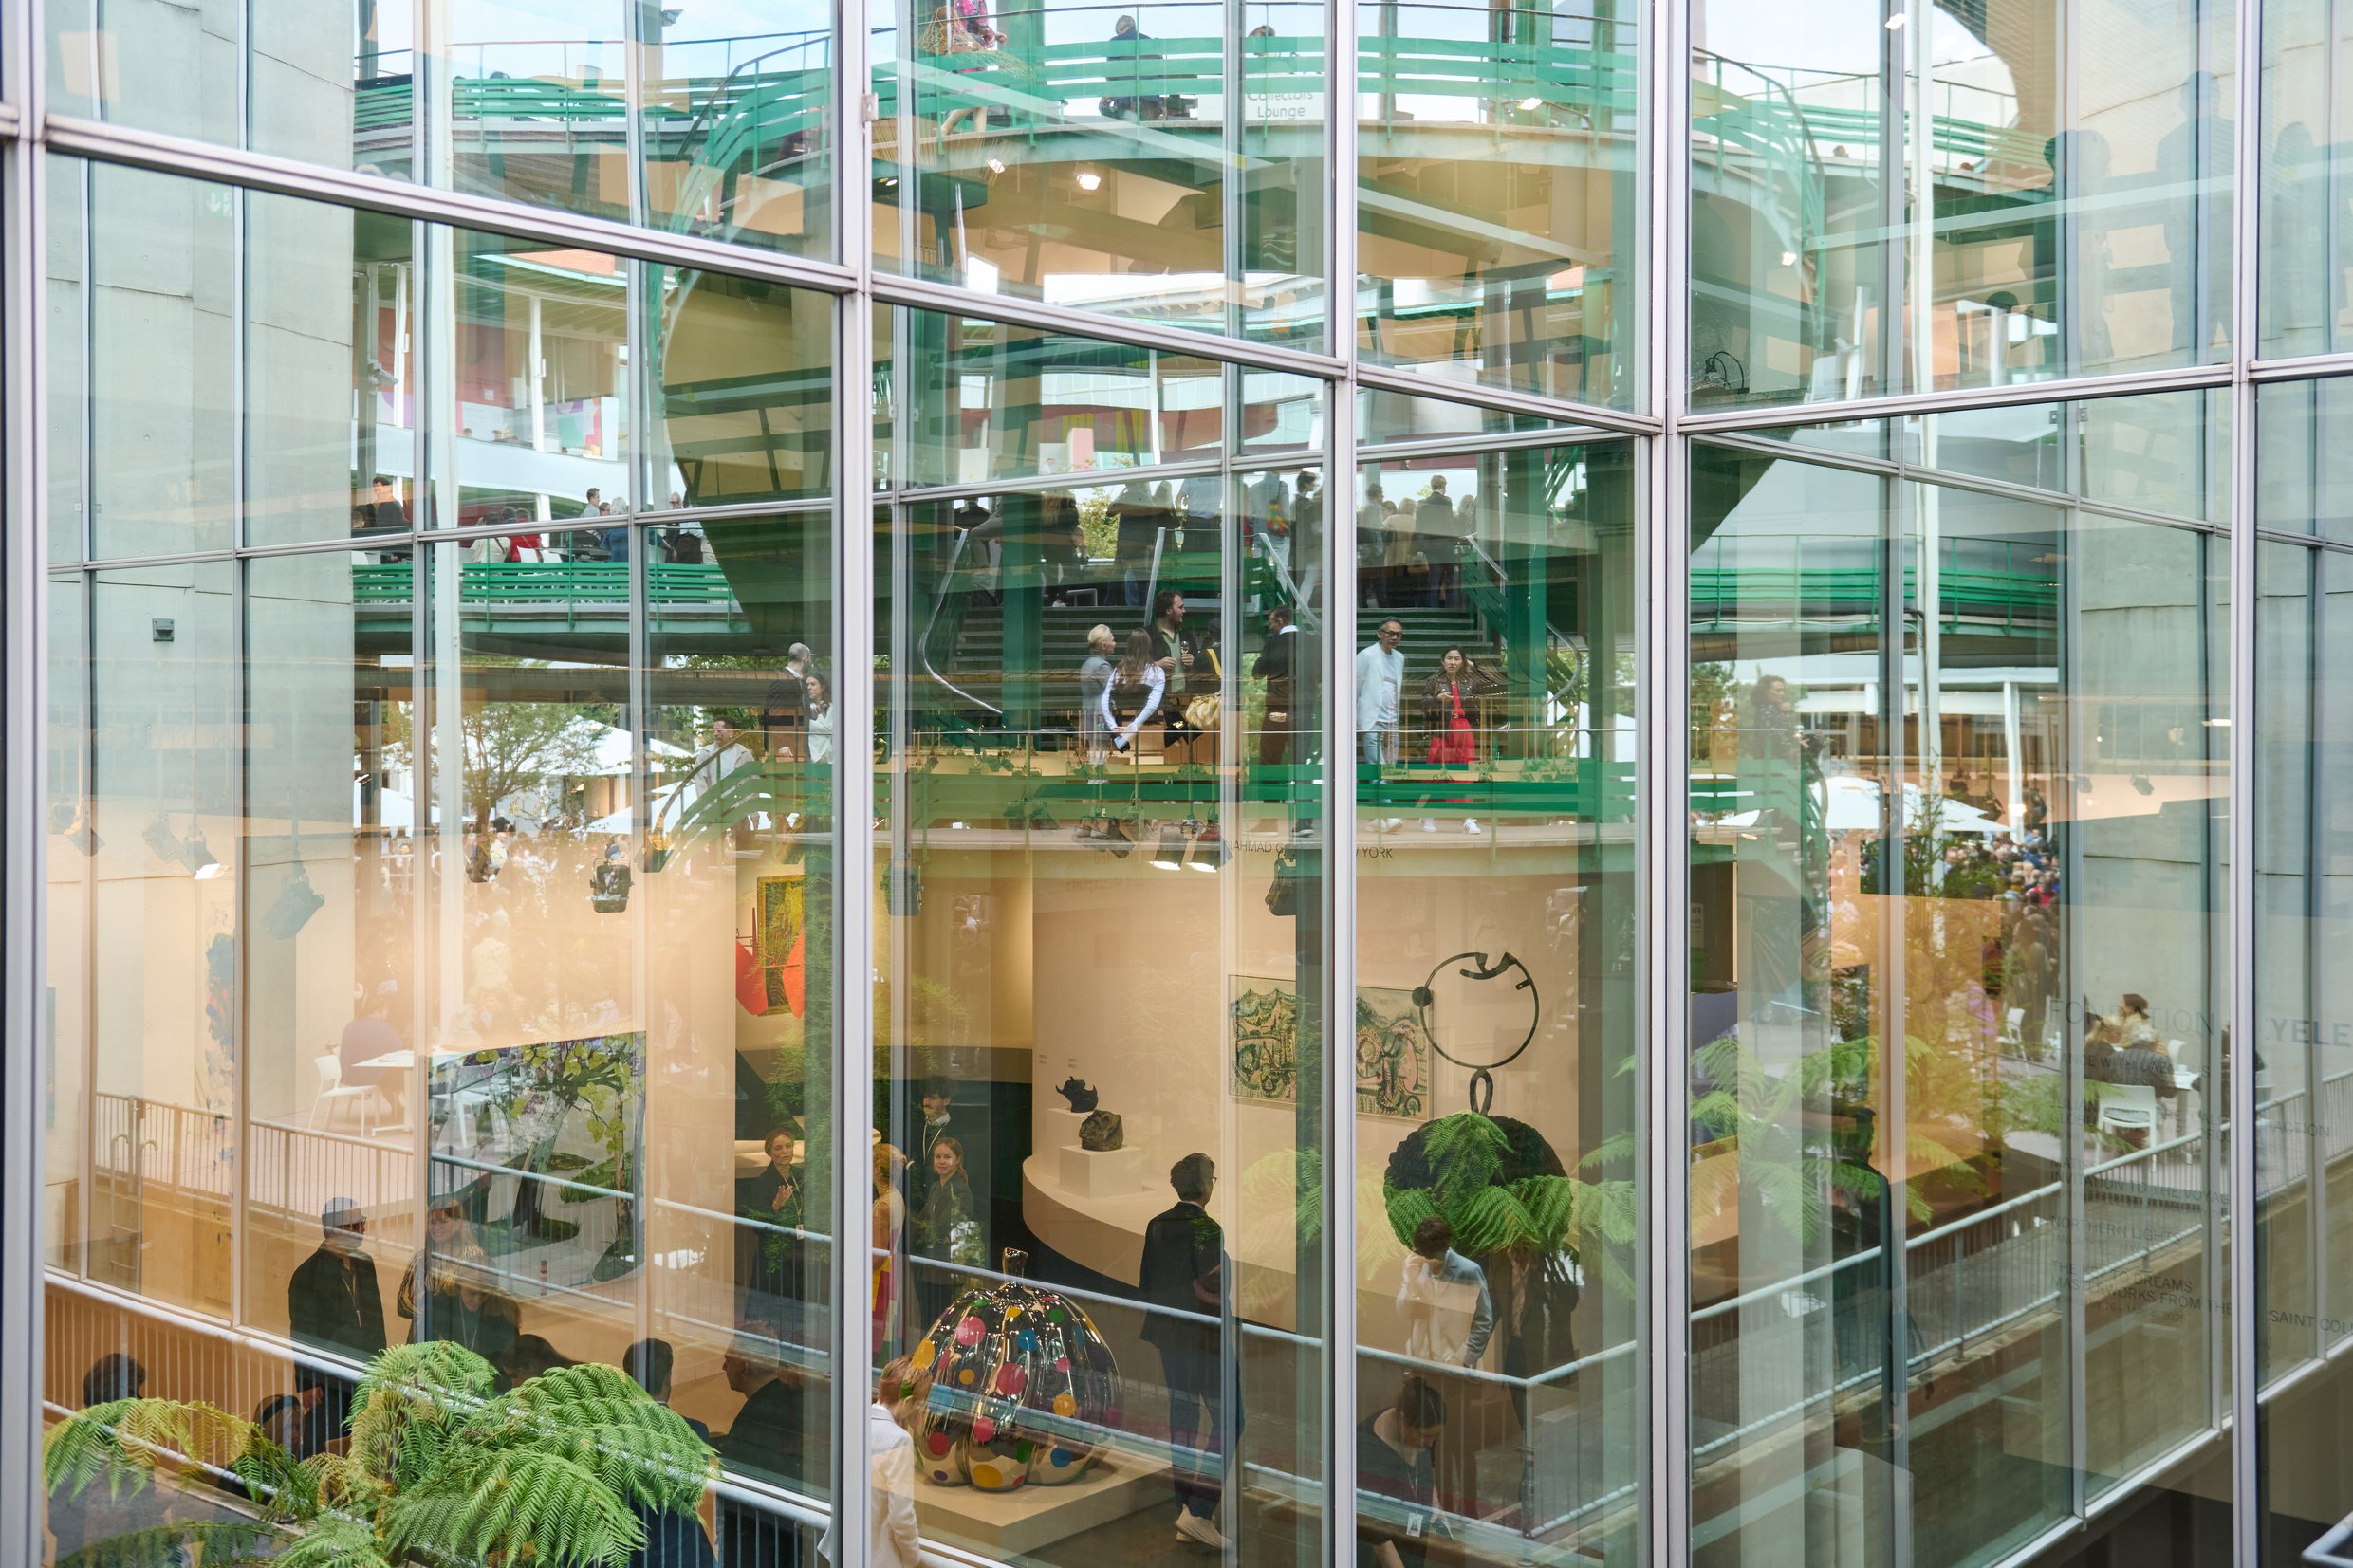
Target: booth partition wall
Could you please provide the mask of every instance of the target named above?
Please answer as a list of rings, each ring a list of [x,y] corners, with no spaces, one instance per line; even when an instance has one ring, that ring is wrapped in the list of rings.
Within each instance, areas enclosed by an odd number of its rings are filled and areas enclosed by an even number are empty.
[[[1826,1568],[2353,1563],[2353,1046],[2344,976],[2353,907],[2353,9],[2332,0],[15,0],[0,47],[5,692],[0,1559],[80,1563],[915,1563]]]

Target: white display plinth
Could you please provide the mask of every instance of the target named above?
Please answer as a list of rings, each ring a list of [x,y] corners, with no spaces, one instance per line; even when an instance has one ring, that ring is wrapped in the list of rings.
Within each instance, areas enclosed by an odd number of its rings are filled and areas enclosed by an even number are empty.
[[[1141,1149],[1134,1147],[1094,1153],[1075,1146],[1065,1146],[1059,1150],[1061,1186],[1074,1196],[1096,1198],[1131,1195],[1143,1186],[1145,1172]]]
[[[970,1486],[939,1486],[918,1479],[915,1494],[921,1533],[967,1548],[982,1548],[1000,1558],[1032,1555],[1071,1537],[1143,1510],[1167,1506],[1174,1499],[1169,1468],[1132,1457],[1101,1461],[1077,1482],[1056,1486],[1026,1485],[1007,1493],[985,1493]]]

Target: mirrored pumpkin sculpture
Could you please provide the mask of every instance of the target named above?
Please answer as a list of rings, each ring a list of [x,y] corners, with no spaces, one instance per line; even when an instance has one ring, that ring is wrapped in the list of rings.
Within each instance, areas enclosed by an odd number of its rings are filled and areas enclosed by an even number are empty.
[[[1078,1480],[1102,1454],[1106,1432],[1116,1420],[1116,1361],[1100,1330],[1076,1302],[1052,1290],[1016,1280],[965,1292],[951,1303],[911,1353],[916,1366],[933,1374],[932,1401],[912,1430],[918,1466],[932,1483],[1005,1493],[1028,1484],[1063,1485]],[[1009,1248],[1003,1272],[1016,1274],[1026,1259]]]

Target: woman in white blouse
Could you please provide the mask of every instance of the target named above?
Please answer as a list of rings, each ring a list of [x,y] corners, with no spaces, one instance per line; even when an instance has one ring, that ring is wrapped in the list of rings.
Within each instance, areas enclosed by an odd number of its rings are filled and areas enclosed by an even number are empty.
[[[806,743],[807,758],[813,762],[828,762],[832,760],[835,732],[835,717],[830,702],[829,689],[822,676],[812,673],[804,681],[807,694]]]
[[[918,1568],[921,1550],[914,1503],[915,1456],[909,1428],[921,1417],[929,1397],[930,1374],[917,1372],[910,1357],[892,1359],[880,1373],[876,1396],[867,1412],[867,1443],[870,1469],[869,1525],[871,1568]],[[829,1527],[819,1548],[826,1562],[837,1561],[833,1531]]]
[[[1160,707],[1166,685],[1166,673],[1156,660],[1152,634],[1139,627],[1129,634],[1122,657],[1113,671],[1102,697],[1101,720],[1116,749],[1124,753],[1132,747],[1139,731]]]

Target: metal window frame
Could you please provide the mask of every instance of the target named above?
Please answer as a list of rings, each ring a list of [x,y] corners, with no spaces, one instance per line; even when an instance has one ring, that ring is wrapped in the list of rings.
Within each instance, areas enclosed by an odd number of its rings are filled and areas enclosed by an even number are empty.
[[[0,544],[0,730],[13,758],[42,757],[48,703],[46,590],[50,575],[344,550],[348,542],[322,541],[99,561],[86,510],[78,561],[47,560],[46,213],[47,154],[225,183],[240,194],[274,193],[656,263],[791,285],[834,298],[835,648],[873,649],[878,570],[872,473],[872,310],[880,304],[945,311],[1308,378],[1325,386],[1327,496],[1380,457],[1556,442],[1609,432],[1637,438],[1638,711],[1637,818],[1640,952],[1640,1190],[1650,1265],[1638,1306],[1644,1559],[1680,1568],[1690,1560],[1689,1223],[1686,1165],[1689,923],[1686,843],[1689,464],[1695,436],[1756,448],[1787,427],[2193,389],[2229,395],[2229,523],[2140,517],[2223,534],[2230,569],[2228,715],[2252,715],[2256,690],[2257,547],[2267,538],[2325,551],[2341,544],[2256,529],[2256,394],[2262,386],[2353,374],[2353,352],[2260,357],[2263,0],[2212,4],[2211,25],[2233,29],[2235,138],[2231,240],[2233,352],[2224,363],[1780,406],[1692,410],[1688,394],[1690,0],[1636,0],[1643,81],[1632,264],[1644,287],[1636,404],[1621,409],[1442,381],[1362,360],[1357,327],[1357,6],[1327,0],[1325,46],[1350,104],[1325,119],[1327,336],[1324,352],[1305,352],[876,270],[871,181],[836,178],[832,259],[805,258],[127,128],[101,118],[47,114],[44,0],[10,0],[0,16],[0,359],[9,528]],[[0,1521],[1,1558],[40,1556],[42,1056],[22,1045],[0,1056]],[[45,1037],[46,769],[34,761],[0,770],[0,1035],[26,1043]],[[837,1138],[834,1426],[839,1511],[865,1517],[864,1406],[872,1370],[862,1311],[871,1225],[854,1139]],[[2229,1393],[2191,1448],[2228,1435],[2234,1499],[2233,1560],[2257,1568],[2262,1525],[2255,1247],[2232,1246],[2227,1301]],[[873,967],[877,803],[871,768],[838,770],[836,977],[861,977]],[[1326,1560],[1339,1560],[1354,1532],[1355,1291],[1328,1292],[1324,1445]],[[1353,997],[1357,832],[1353,770],[1333,766],[1324,804],[1326,1017]],[[1560,430],[1381,446],[1359,440],[1357,395],[1375,389],[1560,422]],[[2233,734],[2225,776],[2230,825],[2218,938],[2236,976],[2255,974],[2253,736]],[[837,0],[834,144],[838,175],[869,166],[872,16],[891,0]],[[1329,548],[1324,651],[1326,757],[1353,758],[1354,556]],[[837,1004],[836,1111],[872,1103],[872,988],[844,982]],[[2238,1058],[2227,1115],[2237,1129],[2254,1124],[2256,997],[2242,982],[2228,1005]],[[1354,1280],[1358,1242],[1353,1183],[1328,1180],[1325,1260],[1334,1282]],[[2253,1141],[2233,1137],[2227,1157],[2227,1233],[2252,1241],[2259,1188]],[[1327,1052],[1330,1166],[1354,1166],[1350,1086],[1337,1056]],[[849,681],[838,692],[843,737],[874,732],[870,685]],[[2022,1557],[2117,1505],[2122,1487],[2086,1501],[2078,1487],[2074,1515],[2013,1556]],[[841,1542],[841,1568],[864,1568],[865,1534],[851,1529]],[[695,517],[815,509],[813,505],[695,509]],[[642,551],[632,551],[632,600],[642,607]],[[641,616],[632,618],[638,682],[644,681]],[[1788,448],[1788,456],[1841,466],[1838,455]],[[1899,204],[1894,227],[1909,238],[1921,228]],[[1912,21],[1928,14],[1920,0],[1891,0]],[[644,217],[640,172],[632,172],[632,211]],[[2083,1356],[2080,1299],[2068,1364]],[[1918,279],[1891,253],[1890,276]],[[251,90],[241,53],[237,99]]]

